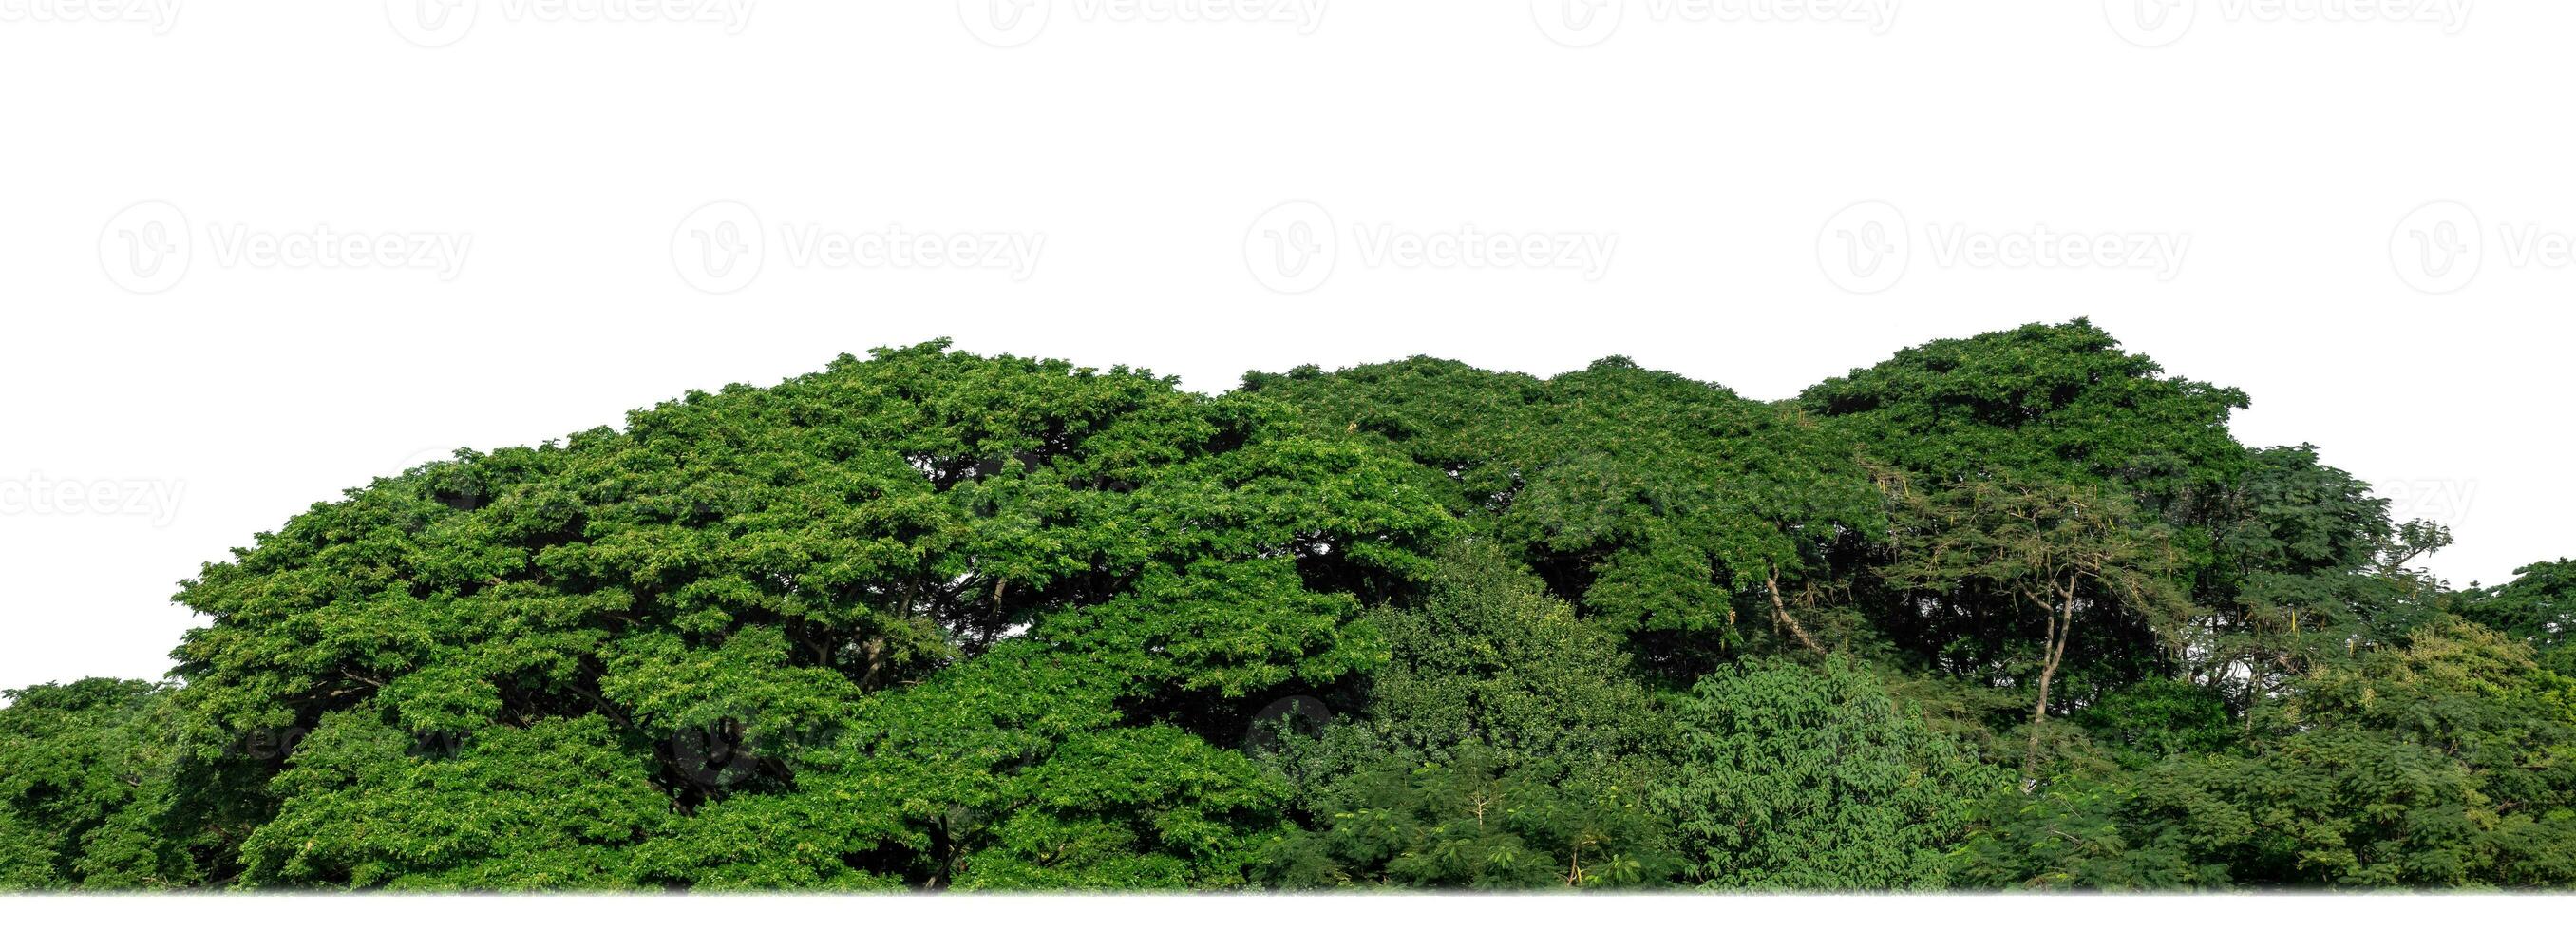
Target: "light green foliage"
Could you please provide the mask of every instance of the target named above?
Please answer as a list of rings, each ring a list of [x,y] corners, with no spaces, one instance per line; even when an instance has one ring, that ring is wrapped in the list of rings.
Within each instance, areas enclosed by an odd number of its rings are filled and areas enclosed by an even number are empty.
[[[2374,648],[2353,664],[2327,668],[2302,680],[2289,700],[2262,713],[2243,753],[2175,756],[2153,766],[2071,783],[1996,816],[1996,831],[1977,840],[1962,868],[1969,882],[2146,889],[2217,884],[2442,887],[2564,887],[2576,878],[2576,683],[2536,667],[2526,646],[2455,621],[2423,626],[2398,645]]]
[[[1673,709],[1681,732],[1678,774],[1654,795],[1655,808],[1677,823],[1688,879],[1713,888],[1824,889],[1938,889],[1943,852],[1968,837],[1975,802],[2004,788],[2005,778],[1889,696],[1872,674],[1838,657],[1816,665],[1781,659],[1754,660],[1708,674]]]
[[[2360,664],[2324,670],[2282,709],[2281,734],[2257,749],[2247,805],[2256,811],[2258,845],[2272,846],[2298,880],[2366,885],[2562,884],[2576,879],[2576,682],[2538,669],[2527,646],[2463,625],[2448,622],[2416,630],[2402,649],[2377,649]]]

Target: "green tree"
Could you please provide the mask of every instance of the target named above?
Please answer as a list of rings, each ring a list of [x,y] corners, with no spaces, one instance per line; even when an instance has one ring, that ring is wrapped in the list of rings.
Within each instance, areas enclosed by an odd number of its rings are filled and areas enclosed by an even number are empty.
[[[2182,564],[2164,526],[2141,517],[2127,499],[2071,482],[1977,482],[1905,498],[1897,560],[1883,571],[1897,586],[1940,593],[1989,593],[2011,599],[2016,611],[2001,618],[1979,619],[2019,634],[2031,619],[2040,622],[2033,660],[2009,673],[2016,681],[2029,674],[2035,690],[2023,767],[2024,779],[2035,779],[2054,686],[2070,644],[2086,640],[2104,655],[2123,649],[2153,661],[2178,638],[2177,630],[2195,613],[2178,582]]]
[[[153,683],[96,678],[6,691],[7,707],[0,707],[0,888],[150,889],[183,886],[202,880],[222,828],[210,825],[211,810],[194,811],[180,781],[184,764],[169,706],[169,690]]]
[[[188,583],[179,599],[208,618],[177,651],[186,686],[173,696],[205,761],[242,733],[302,737],[233,796],[260,814],[240,848],[247,884],[501,888],[655,885],[944,885],[1073,874],[1009,857],[1034,851],[1033,805],[1091,839],[1096,865],[1128,856],[1178,858],[1190,868],[1101,867],[1100,881],[1240,883],[1242,859],[1158,809],[1062,800],[1070,784],[1121,750],[1213,774],[1171,783],[1156,804],[1239,812],[1217,820],[1257,833],[1268,818],[1259,774],[1194,735],[1240,731],[1223,708],[1287,685],[1316,688],[1367,669],[1384,654],[1360,607],[1407,587],[1451,522],[1397,460],[1347,439],[1309,436],[1291,411],[1266,400],[1194,396],[1149,373],[958,353],[933,343],[852,359],[765,390],[737,386],[632,413],[624,430],[587,430],[561,445],[462,454],[323,503]]]
[[[2462,592],[2458,598],[2460,613],[2468,619],[2533,646],[2542,665],[2562,675],[2576,677],[2576,651],[2568,648],[2576,642],[2576,559],[2530,564],[2516,570],[2516,578],[2506,584]]]
[[[1536,579],[1489,544],[1466,543],[1451,547],[1426,582],[1424,595],[1410,607],[1379,609],[1373,624],[1386,635],[1390,657],[1368,677],[1363,695],[1368,714],[1343,725],[1333,737],[1378,752],[1436,755],[1454,747],[1480,743],[1510,766],[1552,760],[1596,767],[1666,750],[1672,733],[1647,690],[1636,681],[1617,637],[1577,617],[1571,605],[1549,595]]]
[[[1765,618],[1783,641],[1819,652],[1851,632],[1831,628],[1819,613],[1788,610],[1790,601],[1823,603],[1849,581],[1838,574],[1837,554],[1884,536],[1885,510],[1845,436],[1797,408],[1748,400],[1724,388],[1610,358],[1548,380],[1479,370],[1454,362],[1419,358],[1328,373],[1312,368],[1246,376],[1244,393],[1293,402],[1320,434],[1366,436],[1413,460],[1426,487],[1441,489],[1451,511],[1490,535],[1588,618],[1629,636],[1644,666],[1682,683],[1726,650],[1742,648],[1762,628],[1738,624],[1739,617]]]
[[[1886,362],[1811,386],[1798,400],[1807,410],[1829,418],[1856,437],[1864,459],[1895,466],[1939,484],[1967,482],[2006,473],[2038,478],[2114,480],[2155,511],[2186,504],[2237,482],[2246,468],[2246,452],[2227,431],[2232,412],[2251,403],[2242,391],[2166,375],[2153,359],[2122,351],[2116,339],[2084,318],[2058,325],[2036,324],[1966,339],[1940,340],[1902,350]]]
[[[1292,888],[1354,883],[1457,888],[1631,887],[1662,882],[1674,866],[1664,847],[1664,830],[1635,787],[1583,773],[1575,764],[1553,761],[1508,765],[1500,754],[1479,743],[1467,743],[1433,760],[1391,754],[1328,786],[1322,806],[1328,822],[1315,833],[1289,835],[1269,853],[1274,880]]]
[[[1974,841],[1958,867],[1962,881],[1976,884],[2134,888],[2201,886],[2565,887],[2576,873],[2576,683],[2536,666],[2527,646],[2453,619],[2421,626],[2397,643],[2361,649],[2354,663],[2324,667],[2297,681],[2292,696],[2260,713],[2256,730],[2239,752],[2176,755],[2148,767],[2073,780],[1996,813],[1994,830]]]
[[[942,343],[876,351],[770,387],[697,392],[544,446],[461,453],[319,503],[184,583],[177,600],[200,613],[167,683],[86,680],[8,692],[0,709],[0,889],[985,890],[1320,888],[1887,888],[2576,887],[2576,562],[2534,563],[2505,585],[2453,592],[2418,564],[2450,531],[2390,517],[2388,501],[2305,446],[2246,449],[2227,430],[2242,393],[2172,375],[2082,319],[1921,345],[1775,404],[1614,357],[1546,379],[1430,359],[1246,376],[1242,390],[1211,398],[1144,371],[952,352]]]
[[[1633,678],[1616,636],[1576,617],[1573,607],[1547,593],[1539,581],[1488,542],[1466,542],[1449,547],[1414,604],[1376,611],[1376,626],[1387,633],[1388,658],[1355,695],[1361,713],[1331,725],[1312,741],[1285,734],[1271,761],[1297,783],[1307,829],[1292,831],[1274,847],[1265,874],[1272,883],[1294,887],[1384,884],[1424,887],[1636,886],[1661,881],[1672,870],[1661,821],[1645,808],[1645,792],[1660,778],[1673,737],[1651,694]]]
[[[2006,785],[2001,775],[1925,722],[1914,709],[1893,702],[1875,676],[1839,656],[1815,665],[1780,659],[1749,660],[1705,676],[1674,709],[1681,736],[1679,772],[1653,796],[1656,809],[1677,823],[1688,876],[1711,888],[1832,889],[1938,889],[1943,851],[1967,838],[1976,802]]]

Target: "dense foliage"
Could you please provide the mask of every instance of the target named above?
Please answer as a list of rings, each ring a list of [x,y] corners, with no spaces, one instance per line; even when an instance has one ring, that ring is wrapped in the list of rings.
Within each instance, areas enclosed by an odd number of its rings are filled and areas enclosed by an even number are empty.
[[[2083,320],[1928,344],[1773,403],[1614,358],[1548,379],[1430,359],[1247,376],[1240,391],[1200,396],[1147,372],[954,352],[941,343],[878,351],[775,386],[692,394],[554,444],[474,452],[375,481],[297,516],[185,583],[177,599],[200,614],[164,683],[93,679],[10,691],[0,714],[0,889],[1089,889],[1582,888],[1855,889],[2576,886],[2576,561],[2534,563],[2505,584],[2453,590],[2413,566],[2447,531],[2392,519],[2388,503],[2307,447],[2245,448],[2227,430],[2243,393],[2170,375]]]

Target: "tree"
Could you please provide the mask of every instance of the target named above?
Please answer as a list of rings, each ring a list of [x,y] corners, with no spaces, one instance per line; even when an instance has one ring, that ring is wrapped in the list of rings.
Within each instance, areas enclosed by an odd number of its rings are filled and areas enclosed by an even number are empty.
[[[1292,888],[1358,884],[1491,889],[1566,887],[1632,887],[1663,882],[1673,865],[1664,848],[1663,828],[1634,787],[1584,773],[1573,762],[1547,761],[1508,766],[1493,749],[1471,741],[1434,760],[1392,755],[1379,758],[1325,789],[1326,825],[1315,832],[1288,835],[1269,855],[1274,880]]]
[[[2365,649],[2355,663],[2326,667],[2300,680],[2292,697],[2265,710],[2242,752],[2174,756],[2150,767],[2071,784],[1998,819],[1996,832],[1973,846],[1963,871],[1981,882],[2140,888],[2192,885],[2559,888],[2576,879],[2576,732],[2576,684],[2534,665],[2527,647],[2453,619],[2419,627],[2399,643]]]
[[[194,810],[181,783],[184,762],[173,732],[167,688],[153,683],[96,678],[6,691],[7,707],[0,707],[0,889],[85,888],[107,890],[169,888],[204,880],[221,827],[208,828],[216,810]]]
[[[1385,634],[1390,656],[1368,678],[1361,696],[1367,714],[1340,724],[1331,737],[1343,752],[1394,753],[1436,757],[1468,743],[1488,747],[1506,766],[1553,760],[1583,766],[1614,766],[1629,758],[1663,753],[1672,737],[1647,690],[1636,681],[1617,637],[1577,617],[1572,606],[1548,594],[1538,580],[1489,543],[1470,541],[1448,547],[1414,605],[1377,610],[1373,625]]]
[[[1937,484],[1970,482],[2004,473],[2070,480],[2088,478],[2114,481],[2154,511],[2185,504],[2234,483],[2244,470],[2246,452],[2226,430],[2232,412],[2251,403],[2243,391],[2165,375],[2160,366],[2145,356],[2123,352],[2116,338],[2080,317],[2063,325],[2034,324],[1966,339],[1940,340],[1902,350],[1886,362],[1811,386],[1798,399],[1807,410],[1830,419],[1856,436],[1864,459],[1898,467]]]
[[[2417,565],[2450,531],[2389,518],[2388,502],[2305,446],[2246,449],[2226,429],[2242,393],[2172,376],[2082,319],[1921,345],[1775,404],[1614,357],[1546,379],[1430,359],[1246,377],[1242,390],[1211,398],[1144,371],[952,352],[942,343],[879,350],[773,386],[691,394],[553,444],[458,454],[319,503],[183,584],[178,600],[200,613],[168,682],[85,680],[0,694],[0,889],[937,890],[1744,888],[1776,889],[2374,887],[2576,888],[2576,562],[2534,563],[2507,584],[2453,591]]]
[[[2535,563],[2519,568],[2513,581],[2495,587],[2471,589],[2459,594],[2460,612],[2465,618],[2531,645],[2544,666],[2562,675],[2576,676],[2576,651],[2567,648],[2576,642],[2576,559]]]
[[[1384,884],[1423,887],[1515,888],[1653,884],[1668,876],[1672,865],[1660,821],[1645,809],[1645,791],[1660,778],[1672,736],[1650,693],[1633,678],[1616,636],[1576,617],[1574,610],[1488,541],[1465,541],[1449,546],[1413,603],[1374,612],[1390,653],[1354,696],[1362,714],[1332,724],[1311,740],[1288,735],[1267,759],[1297,783],[1303,824],[1276,844],[1264,873],[1273,884],[1297,888]]]
[[[1740,617],[1768,618],[1781,637],[1818,651],[1836,634],[1787,609],[1778,592],[1819,599],[1838,587],[1836,553],[1884,536],[1885,510],[1845,436],[1796,407],[1749,401],[1720,386],[1650,370],[1615,356],[1548,380],[1479,370],[1458,363],[1422,358],[1327,373],[1317,369],[1246,376],[1244,393],[1294,403],[1320,434],[1369,438],[1411,459],[1460,519],[1484,531],[1588,617],[1627,636],[1646,669],[1682,684],[1726,651],[1744,649],[1758,628],[1737,624]]]
[[[1654,795],[1655,809],[1676,822],[1688,876],[1711,888],[1830,889],[1938,889],[1943,852],[1968,837],[1975,803],[2004,786],[2002,776],[1923,721],[1913,709],[1893,702],[1873,675],[1839,656],[1815,665],[1780,659],[1749,660],[1703,677],[1674,709],[1681,734],[1679,772]]]
[[[1394,459],[1350,440],[1307,436],[1292,412],[1265,400],[1193,396],[1146,372],[957,353],[929,344],[849,359],[775,387],[690,395],[556,445],[461,454],[315,507],[187,584],[179,598],[209,620],[181,643],[177,704],[202,762],[255,769],[229,797],[260,814],[239,846],[249,884],[501,888],[695,884],[950,885],[976,877],[1064,875],[1004,863],[1027,822],[1011,818],[1084,771],[1048,763],[1059,752],[1094,761],[1121,748],[1225,775],[1171,786],[1219,809],[1261,797],[1257,772],[1191,741],[1241,729],[1221,708],[1283,685],[1316,689],[1369,668],[1381,654],[1359,608],[1407,586],[1452,523]],[[1051,810],[1096,838],[1129,837],[1135,856],[1207,857],[1189,868],[1118,875],[1240,883],[1240,857],[1112,820],[1164,816],[1087,804]],[[217,749],[242,734],[291,734],[301,742],[275,759],[242,761]],[[967,831],[949,809],[967,811],[998,831]],[[954,753],[962,740],[1009,750]]]
[[[2081,624],[2111,629],[2088,638],[2107,649],[2122,644],[2152,650],[2174,638],[2176,629],[2195,612],[2176,581],[2182,564],[2164,528],[2142,518],[2125,498],[2064,480],[1976,482],[1930,493],[1907,493],[1897,537],[1900,555],[1884,572],[1896,585],[1941,593],[1992,591],[2009,597],[2040,622],[2030,731],[2022,765],[2025,781],[2037,779],[2041,737],[2051,707],[2051,691]]]

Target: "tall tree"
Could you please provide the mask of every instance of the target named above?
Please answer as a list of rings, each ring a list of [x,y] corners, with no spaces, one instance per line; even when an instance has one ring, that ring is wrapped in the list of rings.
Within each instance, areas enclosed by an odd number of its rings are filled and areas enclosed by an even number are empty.
[[[2178,580],[2183,565],[2164,526],[2142,517],[2125,496],[2069,481],[2045,479],[1973,483],[1927,492],[1906,492],[1901,499],[1896,559],[1883,573],[1899,587],[1942,593],[1986,590],[2008,596],[2022,609],[2000,619],[2016,634],[2030,618],[2040,623],[2030,673],[2035,693],[2023,769],[2025,780],[2037,778],[2042,729],[2069,646],[2083,638],[2102,648],[2157,651],[2169,648],[2194,612]],[[2102,628],[2098,634],[2083,637],[2078,629]]]

